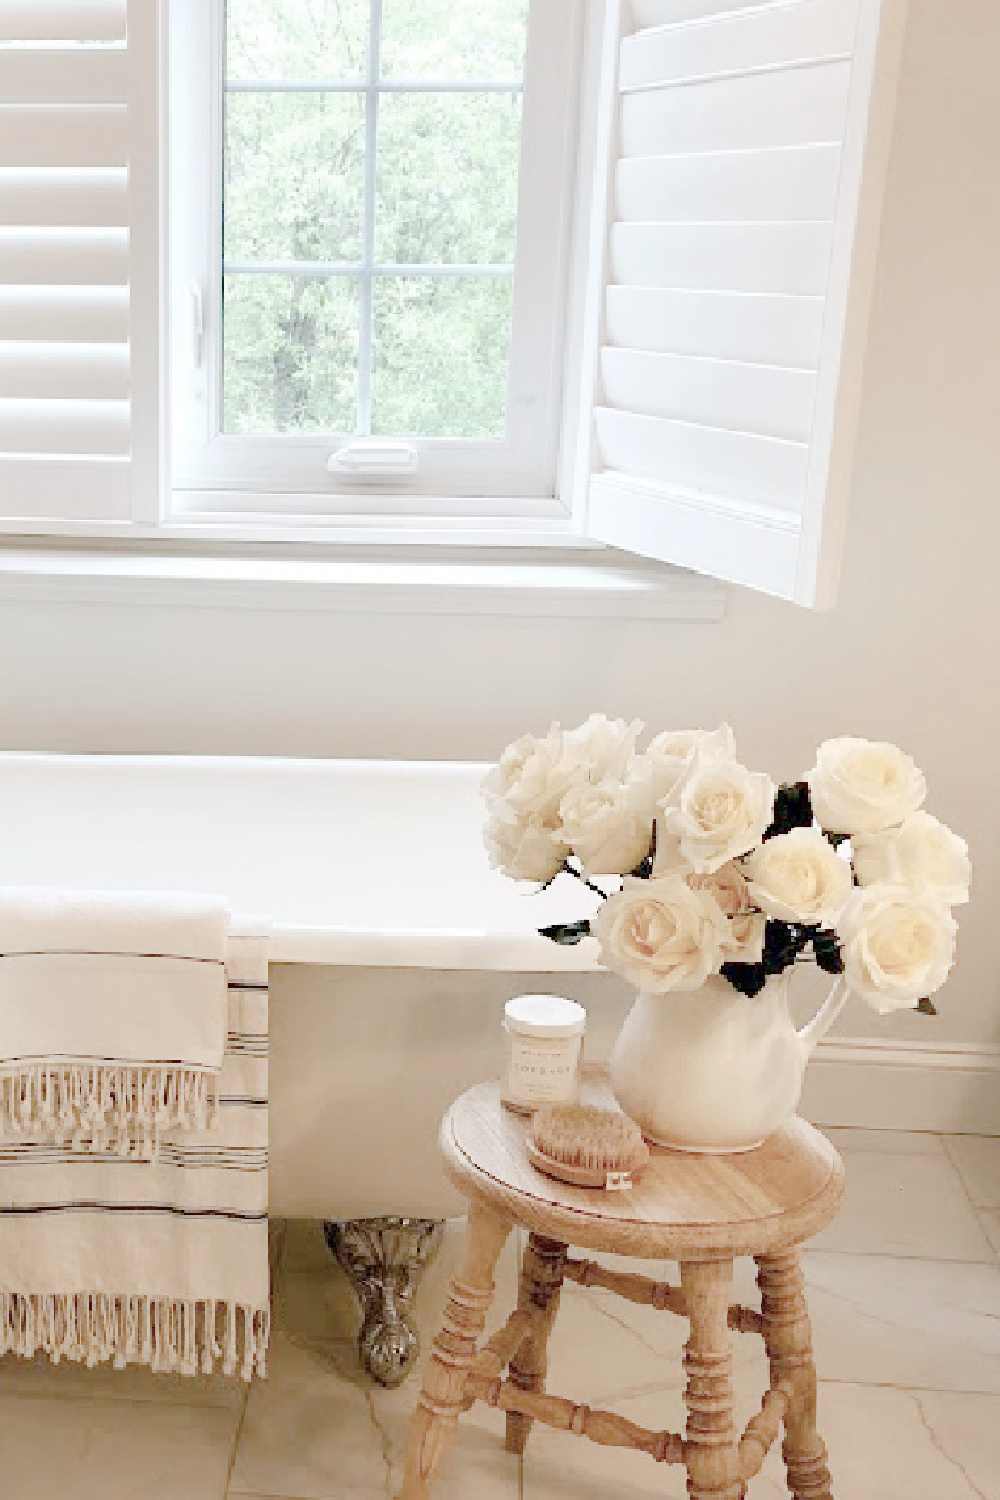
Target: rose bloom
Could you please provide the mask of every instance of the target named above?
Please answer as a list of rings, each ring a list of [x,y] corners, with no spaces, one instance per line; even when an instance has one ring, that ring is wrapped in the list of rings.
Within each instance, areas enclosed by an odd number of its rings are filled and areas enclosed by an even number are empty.
[[[763,955],[766,923],[763,913],[754,909],[747,880],[735,863],[728,863],[712,874],[688,874],[685,882],[693,889],[703,891],[712,896],[727,919],[727,931],[724,943],[725,958],[730,961],[759,963]]]
[[[855,836],[851,844],[855,871],[862,886],[867,886],[879,881],[906,886],[914,890],[929,893],[950,905],[962,904],[968,901],[971,870],[967,843],[927,811],[920,810],[912,814],[898,827],[881,833]]]
[[[854,891],[838,925],[848,987],[880,1014],[916,1006],[920,999],[935,992],[943,984],[954,962],[956,925],[948,906],[928,894],[917,894],[904,887],[879,884]]]
[[[563,837],[579,860],[585,875],[626,874],[635,869],[648,854],[652,838],[652,816],[646,799],[638,789],[626,783],[604,781],[595,786],[588,783],[572,786],[560,803],[560,819]]]
[[[642,721],[608,720],[604,714],[592,714],[584,724],[563,734],[564,760],[574,780],[586,779],[595,785],[607,780],[625,782],[634,755],[637,739],[643,728]]]
[[[900,823],[921,806],[926,795],[926,784],[922,774],[908,755],[892,744],[847,737],[827,740],[818,748],[816,765],[807,777],[814,813],[821,826],[827,831],[852,835],[877,832]]]
[[[622,892],[607,899],[590,926],[600,943],[602,963],[640,989],[653,994],[700,987],[725,959],[726,919],[716,901],[706,892],[693,890],[679,874],[642,880],[626,880]]]
[[[554,827],[560,802],[572,779],[572,768],[564,752],[564,737],[558,724],[553,724],[544,739],[529,735],[522,736],[505,749],[498,764],[492,768],[483,783],[483,792],[491,813],[497,800],[503,801],[510,812],[522,819]]]
[[[822,833],[814,829],[798,827],[768,839],[750,856],[746,866],[753,900],[769,917],[790,922],[833,926],[853,891],[851,866],[838,855]]]
[[[491,867],[499,869],[512,878],[545,883],[556,875],[570,852],[558,826],[547,825],[538,818],[520,816],[501,800],[494,805],[485,830],[484,839]]]
[[[713,731],[697,730],[664,731],[653,738],[643,755],[638,758],[634,774],[641,776],[650,785],[653,803],[661,803],[670,799],[678,791],[698,751],[709,757],[732,760],[735,756],[734,733],[727,723]]]
[[[676,840],[678,854],[697,873],[711,873],[732,859],[748,852],[759,843],[773,815],[774,786],[767,774],[751,772],[737,762],[707,755],[698,750],[688,773],[675,797],[663,805],[664,834]]]

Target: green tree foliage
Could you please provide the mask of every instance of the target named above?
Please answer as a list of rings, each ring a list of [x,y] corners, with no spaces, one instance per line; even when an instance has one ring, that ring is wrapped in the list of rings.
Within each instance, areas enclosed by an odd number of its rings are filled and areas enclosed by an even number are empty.
[[[375,276],[372,293],[372,432],[434,437],[500,437],[505,428],[521,98],[511,93],[413,91],[381,94],[378,111],[374,234],[376,263],[416,268],[409,274]],[[226,263],[274,268],[227,274],[224,292],[224,426],[233,432],[355,431],[357,423],[359,328],[365,304],[356,272],[364,241],[365,95],[348,91],[250,92],[230,89],[226,101],[224,244]],[[231,81],[362,81],[367,69],[368,0],[227,0],[227,78]],[[381,76],[388,79],[517,79],[523,69],[527,0],[382,0]],[[504,276],[421,277],[419,265],[505,266]],[[286,262],[339,262],[348,274],[295,274]]]

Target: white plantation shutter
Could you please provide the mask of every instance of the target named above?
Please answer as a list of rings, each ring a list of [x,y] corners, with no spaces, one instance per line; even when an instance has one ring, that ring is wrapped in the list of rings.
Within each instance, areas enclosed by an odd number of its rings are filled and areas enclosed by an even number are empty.
[[[605,37],[604,114],[596,150],[608,162],[607,194],[593,203],[594,241],[604,240],[589,291],[602,326],[593,348],[594,396],[584,434],[590,471],[584,525],[589,536],[810,605],[830,602],[836,583],[851,467],[866,327],[905,0],[623,0],[613,0]]]
[[[86,529],[88,524],[155,521],[158,506],[159,422],[158,336],[159,304],[157,0],[0,0],[0,525],[7,530]]]

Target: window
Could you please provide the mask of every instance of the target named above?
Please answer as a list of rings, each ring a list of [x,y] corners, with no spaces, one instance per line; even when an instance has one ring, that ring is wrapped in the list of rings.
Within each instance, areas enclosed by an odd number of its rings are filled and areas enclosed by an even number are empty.
[[[413,510],[484,514],[480,496],[501,513],[553,514],[566,255],[573,186],[572,104],[578,71],[580,6],[572,0],[497,0],[488,6],[467,0],[180,0],[173,5],[174,350],[175,433],[174,514],[192,517],[249,512],[314,518],[352,514],[359,491],[374,517]]]
[[[320,0],[228,0],[170,0],[0,0],[0,521],[9,531],[132,536],[516,543],[589,539],[813,604],[833,597],[844,519],[905,0],[535,0],[480,6],[460,0],[338,0],[342,28],[306,46],[296,27],[328,9]],[[450,53],[445,39],[475,17],[474,43]],[[514,140],[520,118],[516,231],[511,248]],[[473,163],[459,190],[451,161]],[[487,233],[477,204],[494,199]]]

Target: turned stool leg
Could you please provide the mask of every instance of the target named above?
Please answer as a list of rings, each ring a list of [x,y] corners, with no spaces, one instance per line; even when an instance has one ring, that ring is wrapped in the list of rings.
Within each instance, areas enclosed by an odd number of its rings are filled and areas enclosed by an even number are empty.
[[[796,1500],[833,1500],[826,1448],[815,1427],[817,1386],[803,1276],[797,1251],[756,1257],[764,1323],[764,1338],[770,1362],[772,1387],[779,1379],[792,1380],[796,1394],[785,1418],[783,1452],[790,1491]]]
[[[567,1246],[532,1233],[524,1253],[519,1279],[518,1309],[532,1314],[532,1329],[510,1363],[509,1376],[512,1384],[521,1391],[539,1392],[543,1390],[547,1361],[547,1346],[558,1308],[563,1277]],[[508,1412],[506,1419],[506,1451],[517,1454],[523,1453],[533,1419],[520,1413]]]
[[[733,1417],[732,1356],[728,1319],[732,1281],[732,1261],[681,1262],[680,1273],[690,1330],[684,1358],[687,1381],[684,1397],[688,1412],[684,1458],[688,1469],[688,1492],[693,1500],[740,1500],[746,1490],[740,1480],[737,1441]]]
[[[440,1332],[434,1340],[424,1376],[419,1403],[408,1430],[403,1485],[396,1500],[424,1500],[463,1406],[467,1374],[474,1360],[494,1291],[493,1271],[512,1226],[480,1206],[470,1207],[463,1262],[451,1283]]]

